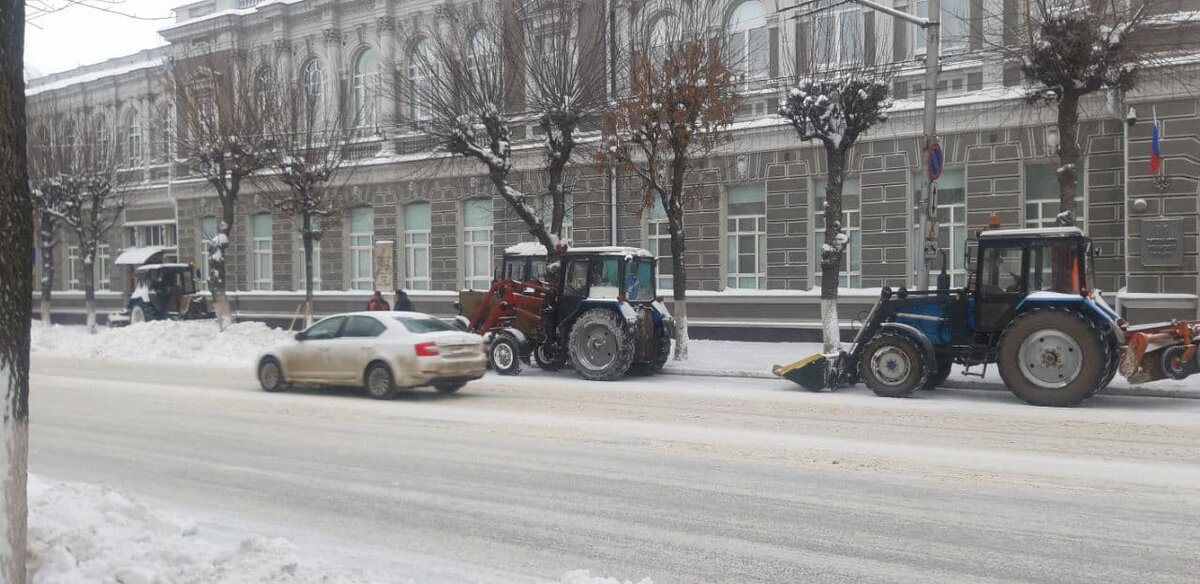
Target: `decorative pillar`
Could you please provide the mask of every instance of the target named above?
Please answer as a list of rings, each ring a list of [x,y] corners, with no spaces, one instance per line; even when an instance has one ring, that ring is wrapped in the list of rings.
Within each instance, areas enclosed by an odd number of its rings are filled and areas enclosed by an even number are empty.
[[[327,102],[340,115],[349,115],[353,124],[353,105],[343,98],[344,93],[342,84],[344,67],[342,56],[342,32],[332,28],[321,31],[326,45],[326,90],[328,95]]]
[[[397,89],[395,84],[396,76],[395,33],[397,24],[392,16],[382,16],[377,19],[380,52],[379,73],[377,104],[379,111],[377,122],[383,142],[379,156],[391,156],[395,154],[395,145],[389,137],[391,129],[395,126]]]

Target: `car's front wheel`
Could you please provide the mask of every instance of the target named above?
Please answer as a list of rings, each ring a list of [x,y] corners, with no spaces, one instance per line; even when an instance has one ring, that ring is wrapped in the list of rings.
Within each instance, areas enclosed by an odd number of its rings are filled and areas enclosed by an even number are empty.
[[[390,368],[385,363],[379,362],[374,362],[367,367],[364,376],[364,380],[367,392],[369,396],[375,399],[385,400],[394,398],[396,394],[395,380]]]
[[[265,391],[270,392],[279,392],[283,391],[288,387],[280,363],[273,357],[266,357],[260,363],[258,373],[260,384]]]

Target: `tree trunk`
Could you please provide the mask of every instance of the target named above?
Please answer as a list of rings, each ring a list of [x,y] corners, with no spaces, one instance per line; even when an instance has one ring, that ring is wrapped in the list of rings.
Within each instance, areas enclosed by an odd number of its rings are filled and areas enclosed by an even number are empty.
[[[1059,152],[1060,167],[1057,172],[1060,200],[1059,214],[1056,220],[1057,225],[1066,226],[1075,225],[1075,198],[1078,191],[1077,187],[1080,152],[1077,135],[1080,97],[1077,93],[1068,91],[1064,93],[1058,104],[1058,116],[1057,125],[1060,139]]]
[[[41,257],[41,276],[40,287],[41,291],[40,308],[40,318],[42,326],[50,326],[52,322],[51,306],[55,268],[53,255],[55,244],[53,237],[53,229],[47,231],[44,217],[42,223],[43,227],[40,236],[39,252]]]
[[[232,313],[227,294],[227,268],[228,250],[231,240],[230,236],[234,222],[235,205],[232,197],[226,196],[222,198],[222,207],[223,219],[218,225],[218,233],[213,247],[215,248],[210,258],[211,272],[210,287],[213,295],[214,307],[217,317],[219,329],[223,330],[232,324]]]
[[[533,209],[527,203],[523,194],[513,188],[508,178],[508,172],[504,169],[492,167],[489,172],[489,177],[497,191],[529,229],[530,234],[552,254],[555,247],[544,224],[541,224],[537,216],[533,213]]]
[[[89,334],[96,334],[97,330],[97,324],[95,304],[95,279],[94,262],[96,245],[93,241],[89,243],[82,243],[83,263],[84,293],[86,316],[86,322]]]
[[[30,329],[33,291],[33,269],[31,254],[33,206],[28,187],[26,164],[25,84],[23,79],[24,1],[4,0],[0,2],[0,216],[12,218],[0,232],[0,387],[4,392],[3,413],[0,419],[0,537],[0,581],[9,584],[25,584],[27,580],[27,502],[28,410]]]
[[[668,207],[672,210],[668,214],[668,229],[670,234],[673,272],[673,315],[676,321],[676,339],[674,355],[674,359],[678,361],[688,360],[688,329],[686,292],[687,288],[686,245],[684,226],[684,215],[682,211],[682,203],[677,199]]]
[[[304,259],[305,294],[304,307],[304,320],[306,329],[313,324],[313,294],[314,290],[313,265],[313,252],[312,215],[307,211],[302,214],[302,240]]]
[[[820,255],[820,266],[822,279],[821,292],[821,305],[823,352],[827,354],[836,353],[840,348],[840,331],[837,304],[841,262],[844,252],[845,241],[842,235],[842,190],[845,171],[846,155],[842,149],[826,146],[828,169],[824,209],[825,233]]]

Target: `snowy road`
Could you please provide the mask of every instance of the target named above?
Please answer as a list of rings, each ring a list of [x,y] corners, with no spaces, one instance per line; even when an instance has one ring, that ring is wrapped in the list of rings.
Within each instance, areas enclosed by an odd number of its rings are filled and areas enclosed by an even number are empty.
[[[381,582],[543,582],[577,568],[634,581],[649,576],[657,584],[715,582],[1194,582],[1200,561],[1200,400],[1100,396],[1083,409],[1029,408],[1003,392],[927,392],[910,401],[877,399],[858,388],[832,394],[797,393],[788,382],[671,376],[607,384],[582,382],[564,374],[485,379],[448,398],[423,390],[384,404],[334,390],[264,395],[245,371],[172,365],[138,367],[34,355],[31,471],[45,477],[103,483],[204,517],[206,525],[232,524],[290,538],[311,555],[388,574]]]

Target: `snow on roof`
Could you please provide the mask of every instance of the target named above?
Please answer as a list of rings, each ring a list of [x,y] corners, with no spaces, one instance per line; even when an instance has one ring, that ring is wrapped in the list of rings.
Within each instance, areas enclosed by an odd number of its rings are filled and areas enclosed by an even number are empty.
[[[648,251],[641,248],[617,246],[600,246],[596,247],[568,247],[567,254],[598,254],[631,255],[641,257],[655,257]],[[524,242],[506,248],[505,255],[520,256],[547,256],[546,248],[537,242]]]
[[[63,89],[75,85],[89,83],[126,74],[162,66],[165,62],[162,49],[151,49],[131,55],[108,60],[99,64],[81,67],[70,71],[50,75],[32,80],[27,85],[26,96],[33,96],[46,92]]]
[[[547,255],[547,251],[544,246],[537,242],[524,242],[506,248],[505,255],[530,256],[543,256]]]
[[[1043,228],[1017,229],[1003,229],[987,230],[980,232],[980,238],[1032,237],[1030,236],[1050,237],[1083,236],[1083,232],[1077,227],[1047,227]]]
[[[139,265],[144,264],[155,255],[164,252],[166,248],[155,246],[149,247],[127,249],[121,253],[115,261],[115,265]]]
[[[194,266],[182,263],[163,263],[161,264],[148,264],[139,266],[134,270],[139,273],[158,269],[166,268],[185,269],[190,269]]]

